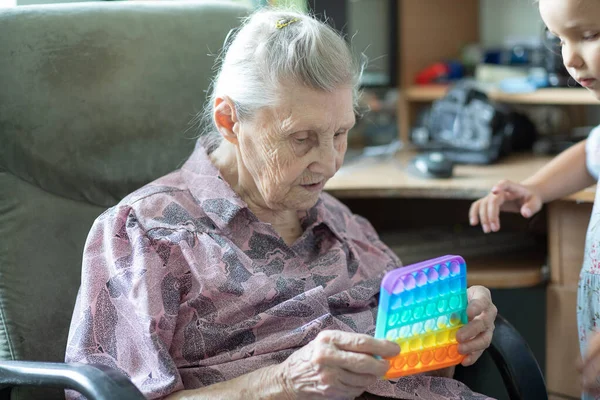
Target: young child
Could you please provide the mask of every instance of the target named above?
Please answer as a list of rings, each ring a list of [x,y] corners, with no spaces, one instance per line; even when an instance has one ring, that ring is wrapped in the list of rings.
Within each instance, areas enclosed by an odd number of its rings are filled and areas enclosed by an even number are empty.
[[[587,140],[573,146],[559,155],[535,174],[521,183],[501,181],[492,188],[490,194],[472,204],[469,215],[471,225],[481,224],[485,233],[494,232],[500,230],[499,211],[519,212],[524,218],[529,218],[539,211],[543,204],[576,192],[597,182],[600,171],[600,127],[596,127],[590,134]],[[600,99],[600,0],[539,0],[539,9],[543,20],[550,31],[560,38],[564,63],[571,76]],[[600,202],[597,195],[586,238],[585,253],[578,288],[578,327],[582,360],[580,367],[584,392],[583,399],[600,399],[600,335],[596,335],[597,316],[600,312],[600,267],[598,263],[600,259]]]

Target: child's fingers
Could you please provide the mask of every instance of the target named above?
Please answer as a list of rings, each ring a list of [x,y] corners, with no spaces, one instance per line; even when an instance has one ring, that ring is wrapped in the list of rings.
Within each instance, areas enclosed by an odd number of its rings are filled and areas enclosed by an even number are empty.
[[[481,200],[481,202],[479,206],[478,212],[480,223],[485,234],[490,232],[489,224],[488,211],[487,212],[488,206],[489,196]]]
[[[515,197],[520,197],[525,195],[530,191],[526,186],[507,180],[502,180],[491,189],[492,194],[507,193],[505,192],[511,193],[515,195]]]
[[[492,187],[491,191],[493,194],[497,194],[501,192],[507,191],[511,191],[511,188],[515,186],[515,185],[512,181],[506,180],[502,180]]]
[[[478,217],[481,200],[480,200],[473,202],[470,207],[469,216],[470,225],[472,226],[476,226],[479,222],[479,217]]]
[[[487,207],[489,226],[491,231],[496,232],[500,229],[500,220],[499,222],[500,206],[504,200],[504,193],[500,193],[494,196],[491,196],[487,203]]]

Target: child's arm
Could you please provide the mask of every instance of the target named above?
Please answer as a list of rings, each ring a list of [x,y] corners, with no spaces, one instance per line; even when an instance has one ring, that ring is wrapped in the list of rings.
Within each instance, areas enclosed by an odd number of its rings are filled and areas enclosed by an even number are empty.
[[[491,193],[472,204],[469,213],[469,217],[471,225],[481,224],[485,233],[498,231],[500,227],[499,215],[501,211],[516,212],[521,213],[524,217],[529,218],[540,210],[543,204],[586,188],[595,182],[595,178],[588,172],[586,161],[586,141],[582,141],[561,153],[532,176],[528,178],[521,184],[509,181],[501,181],[492,188]]]
[[[595,183],[595,179],[588,171],[586,164],[586,140],[572,146],[557,156],[531,177],[523,181],[523,185],[532,187],[540,196],[543,203],[547,203],[554,200],[561,198],[586,188]]]

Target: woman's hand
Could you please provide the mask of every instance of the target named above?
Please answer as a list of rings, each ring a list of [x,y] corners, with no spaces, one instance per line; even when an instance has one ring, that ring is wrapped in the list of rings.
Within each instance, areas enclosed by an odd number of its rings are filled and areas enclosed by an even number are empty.
[[[467,293],[468,299],[467,314],[469,322],[458,331],[456,337],[459,344],[458,349],[459,353],[466,355],[462,363],[463,366],[469,366],[475,363],[482,354],[484,350],[488,348],[491,342],[495,326],[495,320],[497,313],[497,308],[492,302],[490,291],[486,287],[480,286],[473,286],[468,289]]]
[[[481,223],[482,228],[485,233],[496,232],[500,229],[499,215],[501,211],[520,213],[524,218],[529,218],[539,211],[543,204],[542,198],[533,187],[515,183],[510,181],[504,180],[495,185],[492,189],[490,194],[476,201],[471,205],[469,214],[470,225],[474,226]]]
[[[376,339],[368,335],[339,331],[328,330],[320,332],[317,337],[304,347],[294,353],[280,365],[281,369],[281,378],[288,399],[353,399],[363,393],[367,387],[374,383],[388,371],[389,361],[376,358],[373,356],[392,357],[398,354],[400,349],[396,343],[385,340]]]
[[[579,362],[578,368],[581,374],[582,384],[582,389],[586,392],[596,396],[600,395],[600,334],[597,333],[589,338],[587,349],[582,361]]]

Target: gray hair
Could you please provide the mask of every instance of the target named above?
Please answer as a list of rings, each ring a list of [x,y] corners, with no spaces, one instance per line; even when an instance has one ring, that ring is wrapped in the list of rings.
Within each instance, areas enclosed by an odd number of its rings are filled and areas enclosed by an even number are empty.
[[[238,118],[242,121],[249,119],[259,109],[276,105],[278,98],[278,91],[282,84],[290,83],[328,92],[346,85],[353,87],[353,98],[355,111],[358,107],[359,87],[360,77],[364,68],[365,59],[357,60],[353,55],[346,41],[330,26],[309,15],[297,12],[272,8],[265,8],[255,12],[246,18],[237,32],[229,35],[218,61],[218,72],[212,84],[209,98],[203,112],[197,117],[201,123],[201,134],[199,141],[210,154],[222,141],[221,135],[216,131],[213,119],[214,104],[217,97],[228,96],[234,104]]]

